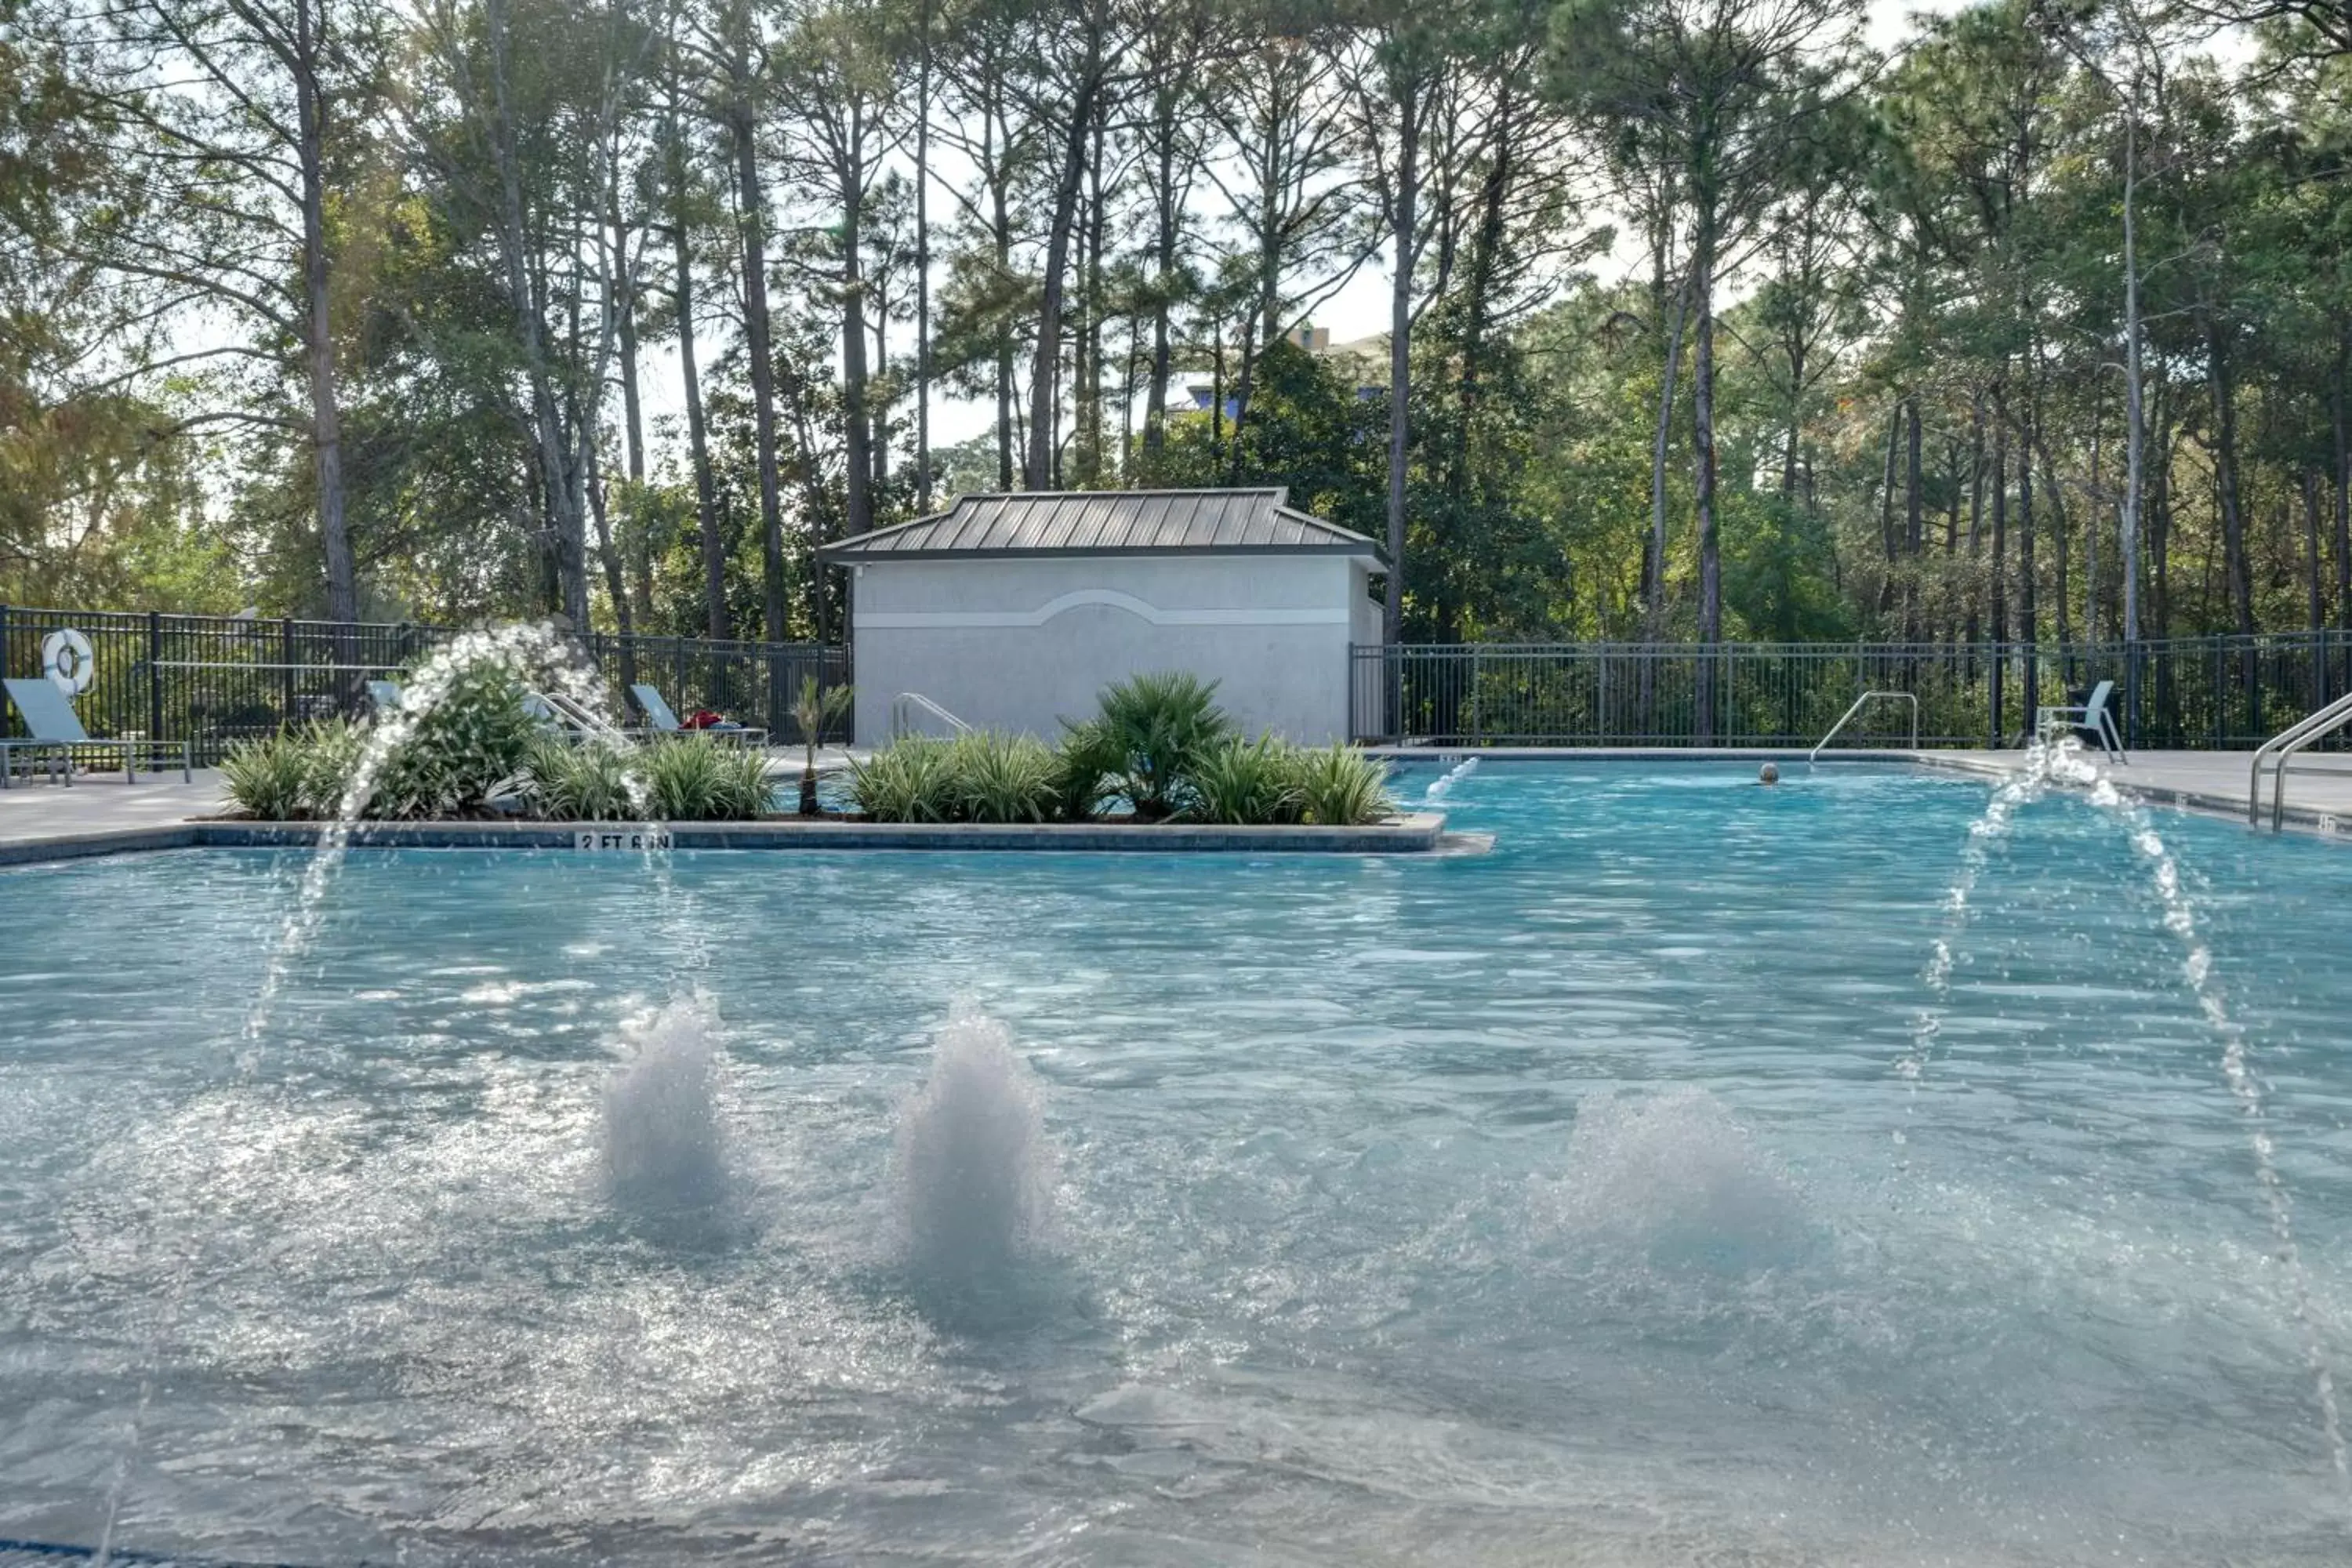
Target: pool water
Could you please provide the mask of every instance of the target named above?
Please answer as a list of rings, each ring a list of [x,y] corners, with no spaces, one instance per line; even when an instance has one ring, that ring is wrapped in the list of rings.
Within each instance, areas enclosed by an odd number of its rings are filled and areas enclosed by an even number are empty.
[[[354,852],[261,1030],[239,1036],[304,865],[295,855],[198,850],[0,872],[0,1535],[122,1546],[277,1562],[1023,1561],[1047,1563],[2340,1563],[2352,1559],[2352,1497],[2333,1467],[2315,1373],[2352,1375],[2352,850],[2158,813],[2259,1080],[2302,1269],[2281,1263],[2249,1133],[2141,854],[2079,795],[2040,799],[1988,840],[1964,921],[1948,908],[1986,783],[1844,766],[1759,788],[1745,766],[1488,763],[1444,802],[1493,852],[1449,858],[870,855]],[[1042,1212],[1003,1266],[949,1279],[909,1248],[941,1192],[904,1179],[935,1039],[959,1006],[1010,1035],[1043,1135],[1023,1148]],[[646,1207],[616,1191],[607,1171],[606,1088],[657,1007],[699,994],[667,1021],[712,1050],[720,1172],[702,1203]],[[1955,954],[1947,993],[1921,979],[1939,938]]]

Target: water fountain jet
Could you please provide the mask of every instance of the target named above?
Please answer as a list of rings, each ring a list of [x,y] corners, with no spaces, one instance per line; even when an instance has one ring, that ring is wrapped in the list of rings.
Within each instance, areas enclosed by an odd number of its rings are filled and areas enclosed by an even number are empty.
[[[959,1284],[1005,1273],[1048,1241],[1055,1162],[1043,1126],[1042,1098],[1034,1074],[1019,1057],[1004,1026],[974,1012],[960,1010],[939,1033],[929,1076],[901,1108],[896,1133],[896,1196],[907,1264],[918,1274],[935,1280]]]

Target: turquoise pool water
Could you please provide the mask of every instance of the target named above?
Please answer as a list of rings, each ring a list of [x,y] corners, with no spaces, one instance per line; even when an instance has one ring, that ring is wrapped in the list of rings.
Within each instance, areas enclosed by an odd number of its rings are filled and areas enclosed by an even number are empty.
[[[1486,764],[1451,789],[1455,825],[1497,836],[1491,855],[1449,859],[681,854],[666,870],[626,857],[355,852],[258,1037],[239,1036],[304,863],[270,853],[190,851],[0,874],[0,1536],[176,1551],[292,1562],[1004,1561],[1110,1563],[2340,1563],[2352,1559],[2352,1500],[2331,1466],[2314,1366],[2352,1375],[2352,849],[2158,813],[2229,1008],[2245,1026],[2303,1270],[2281,1265],[2250,1139],[2142,854],[2080,797],[2042,799],[1987,842],[1964,927],[1948,908],[1985,784],[1841,766],[1761,790],[1745,766]],[[910,1110],[953,1005],[1001,1024],[1032,1075],[1044,1142],[1017,1152],[1043,1209],[1029,1246],[969,1277],[932,1271],[908,1237],[971,1220],[957,1194],[904,1179],[937,1123]],[[646,1011],[698,991],[713,1059],[719,1172],[704,1202],[651,1209],[614,1190],[606,1091]],[[1921,979],[1939,938],[1956,955],[1947,994]]]

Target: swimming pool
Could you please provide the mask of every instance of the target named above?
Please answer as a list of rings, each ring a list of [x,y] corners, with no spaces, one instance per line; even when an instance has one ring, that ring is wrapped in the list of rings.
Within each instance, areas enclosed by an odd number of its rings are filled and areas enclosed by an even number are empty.
[[[355,852],[258,1037],[239,1033],[304,863],[296,855],[202,850],[0,872],[0,1536],[117,1544],[269,1561],[1005,1560],[1110,1562],[2344,1563],[2352,1521],[2323,1429],[2314,1364],[2352,1372],[2351,854],[2160,813],[2226,1007],[2244,1026],[2303,1268],[2282,1266],[2249,1135],[2143,854],[2081,797],[2053,795],[1979,839],[1983,782],[1843,766],[1760,789],[1739,764],[1487,763],[1450,788],[1455,826],[1497,836],[1491,854],[1452,858],[710,854],[674,858]],[[941,1279],[910,1256],[905,1116],[957,1004],[1002,1024],[1034,1076],[1045,1145],[1024,1152],[1047,1209],[1034,1246],[983,1278]],[[723,1181],[706,1205],[651,1210],[617,1200],[604,1168],[606,1088],[646,1011],[698,991],[713,1041]],[[1962,919],[1949,906],[1971,842],[1983,858]],[[1940,939],[1954,956],[1946,991],[1922,980]]]

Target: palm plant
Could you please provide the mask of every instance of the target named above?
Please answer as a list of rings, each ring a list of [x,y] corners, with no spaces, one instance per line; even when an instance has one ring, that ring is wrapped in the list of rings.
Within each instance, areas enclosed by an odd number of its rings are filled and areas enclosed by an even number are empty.
[[[1055,816],[1063,821],[1081,821],[1092,816],[1121,769],[1122,756],[1118,746],[1098,720],[1076,723],[1064,720],[1065,732],[1053,752],[1052,789]]]
[[[804,744],[804,763],[800,783],[798,813],[805,817],[818,815],[816,756],[824,729],[846,711],[854,699],[854,687],[840,685],[825,690],[814,674],[804,676],[791,710]]]
[[[1116,750],[1125,792],[1137,816],[1149,820],[1163,819],[1186,807],[1192,795],[1189,775],[1199,759],[1231,735],[1231,721],[1213,703],[1216,682],[1203,682],[1187,671],[1140,675],[1106,688],[1100,695],[1098,721],[1108,744]]]

